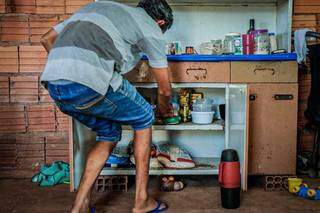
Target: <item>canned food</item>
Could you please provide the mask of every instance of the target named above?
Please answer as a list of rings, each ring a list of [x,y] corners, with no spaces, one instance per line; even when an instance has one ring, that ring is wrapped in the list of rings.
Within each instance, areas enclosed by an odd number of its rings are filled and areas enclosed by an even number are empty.
[[[190,119],[190,110],[188,105],[183,105],[185,106],[181,106],[179,111],[179,115],[181,119],[182,122],[188,122]]]
[[[270,42],[268,32],[268,30],[264,29],[262,30],[256,30],[252,33],[254,33],[254,42],[255,46],[254,50],[254,54],[269,54],[270,50]]]

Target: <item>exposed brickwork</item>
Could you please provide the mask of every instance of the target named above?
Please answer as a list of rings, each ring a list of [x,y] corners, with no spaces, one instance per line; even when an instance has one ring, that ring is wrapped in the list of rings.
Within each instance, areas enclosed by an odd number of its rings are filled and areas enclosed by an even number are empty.
[[[294,30],[301,28],[308,28],[314,31],[320,32],[320,0],[295,0],[294,3],[293,29]],[[299,72],[299,99],[298,126],[300,130],[300,137],[301,135],[299,147],[303,150],[311,150],[313,145],[314,136],[314,132],[304,130],[307,120],[305,119],[304,112],[307,106],[307,102],[311,84],[311,76],[310,72],[306,73],[302,72]]]
[[[45,33],[53,26],[69,17],[72,13],[92,0],[0,0],[0,177],[31,177],[34,173],[34,167],[40,163],[50,163],[56,160],[62,160],[68,162],[68,149],[69,123],[68,116],[59,111],[53,102],[48,93],[39,82],[39,78],[46,62],[47,54],[43,47],[40,44],[40,38]]]

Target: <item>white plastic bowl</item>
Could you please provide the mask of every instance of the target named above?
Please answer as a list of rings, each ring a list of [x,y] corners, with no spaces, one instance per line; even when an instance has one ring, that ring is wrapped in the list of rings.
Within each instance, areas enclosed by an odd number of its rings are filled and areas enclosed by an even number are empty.
[[[198,124],[208,124],[212,123],[214,114],[214,111],[208,112],[198,112],[192,111],[191,114],[192,118],[192,122]]]

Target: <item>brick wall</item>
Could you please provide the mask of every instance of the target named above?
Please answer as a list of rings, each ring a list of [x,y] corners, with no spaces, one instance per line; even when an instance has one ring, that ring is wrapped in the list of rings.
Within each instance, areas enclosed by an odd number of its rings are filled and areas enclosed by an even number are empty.
[[[293,30],[301,28],[308,28],[314,31],[320,32],[320,0],[294,0],[294,7],[293,26]],[[305,131],[304,127],[307,122],[304,116],[304,112],[307,106],[307,101],[310,90],[311,82],[311,76],[310,72],[299,72],[299,105],[298,124],[300,131],[300,140],[301,149],[306,150],[312,150],[313,141],[314,137],[314,132],[310,131]]]
[[[46,90],[39,84],[39,77],[46,62],[47,53],[39,42],[42,35],[48,31],[52,26],[64,20],[83,5],[88,3],[92,0],[0,0],[0,177],[31,177],[34,172],[34,168],[40,163],[49,163],[55,160],[63,160],[68,162],[68,117],[59,111],[52,101]]]

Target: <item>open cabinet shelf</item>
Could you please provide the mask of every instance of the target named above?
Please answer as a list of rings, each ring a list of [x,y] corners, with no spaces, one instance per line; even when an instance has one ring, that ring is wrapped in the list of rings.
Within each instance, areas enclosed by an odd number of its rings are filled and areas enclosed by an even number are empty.
[[[182,88],[192,88],[197,92],[203,93],[205,97],[213,97],[220,101],[220,104],[225,104],[225,120],[216,120],[211,124],[205,125],[201,125],[190,123],[183,123],[176,125],[153,125],[153,131],[152,142],[155,144],[170,143],[181,147],[188,152],[195,163],[197,167],[189,169],[170,169],[164,168],[154,169],[150,168],[150,175],[217,175],[221,152],[225,149],[233,149],[237,150],[241,167],[242,189],[247,190],[247,148],[248,144],[247,140],[248,120],[248,99],[247,84],[187,83],[173,83],[173,91],[177,92]],[[95,143],[95,134],[77,121],[73,121],[73,143],[71,144],[72,150],[72,184],[73,190],[77,189],[86,161],[86,154]],[[142,95],[148,100],[152,102],[157,92],[157,84],[153,83],[139,83],[134,84]],[[100,175],[135,175],[135,168],[104,168]],[[133,138],[133,132],[129,126],[123,126],[122,138],[118,145],[126,148],[128,144]],[[237,117],[239,113],[244,116]]]
[[[203,125],[191,123],[192,122],[178,124],[176,125],[153,125],[152,128],[154,130],[166,130],[175,131],[173,130],[181,131],[185,130],[194,131],[203,130],[203,131],[207,130],[218,131],[223,131],[224,129],[224,121],[222,120],[219,120],[215,121],[211,124],[207,124]],[[133,129],[129,126],[124,125],[122,129],[125,130],[130,130]]]
[[[186,169],[176,169],[160,168],[154,169],[156,168],[152,168],[148,171],[150,175],[217,175],[218,173],[218,167],[220,160],[219,158],[193,158],[196,164],[196,168]],[[106,167],[102,169],[101,175],[135,175],[135,168],[110,168]]]

